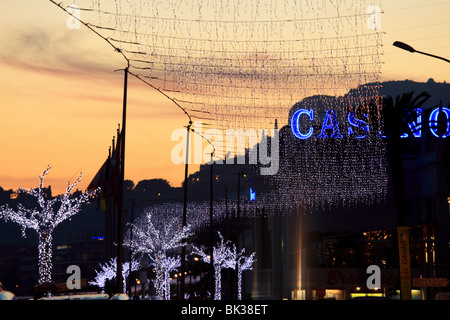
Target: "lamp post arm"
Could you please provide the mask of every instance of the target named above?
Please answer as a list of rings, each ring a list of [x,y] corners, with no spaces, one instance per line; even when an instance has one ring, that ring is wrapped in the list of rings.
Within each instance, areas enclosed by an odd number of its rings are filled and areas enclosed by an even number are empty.
[[[416,50],[415,52],[425,55],[436,58],[443,60],[449,63],[450,63],[450,60],[442,57],[431,54],[425,52],[419,51]]]

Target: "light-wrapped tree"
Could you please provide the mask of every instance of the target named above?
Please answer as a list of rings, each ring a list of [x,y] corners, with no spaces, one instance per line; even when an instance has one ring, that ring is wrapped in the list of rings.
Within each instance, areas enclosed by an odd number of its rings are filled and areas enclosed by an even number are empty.
[[[235,269],[236,263],[236,250],[234,246],[234,250],[232,244],[229,240],[225,241],[221,233],[219,231],[218,233],[220,241],[213,248],[213,262],[215,286],[214,300],[221,300],[221,273],[222,269],[230,268]],[[206,263],[211,263],[211,259],[209,254],[203,250],[196,247],[194,247],[192,253],[200,256],[202,260]]]
[[[22,236],[25,236],[25,230],[28,228],[35,230],[38,235],[39,269],[39,284],[47,283],[52,281],[52,255],[53,233],[56,227],[62,222],[71,217],[80,211],[82,204],[86,202],[98,192],[96,191],[82,193],[75,197],[71,194],[76,185],[81,181],[82,174],[71,184],[69,183],[64,193],[59,196],[53,198],[46,196],[43,183],[45,177],[51,168],[48,166],[39,178],[40,183],[38,188],[24,189],[19,189],[18,193],[27,194],[37,199],[38,207],[31,209],[26,208],[20,203],[17,204],[17,210],[12,209],[8,205],[0,206],[0,218],[6,221],[12,221],[20,225],[22,229]]]
[[[130,247],[134,255],[148,255],[154,266],[156,277],[154,282],[157,295],[166,300],[170,299],[170,286],[169,273],[177,268],[180,264],[180,257],[173,258],[168,256],[169,251],[176,249],[185,245],[185,241],[192,233],[190,225],[182,227],[176,217],[172,218],[165,215],[162,211],[154,215],[151,210],[147,210],[144,216],[131,226],[133,234],[133,239],[124,241],[124,245]]]
[[[177,271],[177,269],[181,264],[181,259],[178,255],[177,257],[162,256],[156,258],[155,265],[156,263],[155,269],[156,273],[155,286],[159,295],[164,297],[165,300],[170,300],[170,272]]]
[[[103,294],[105,286],[107,280],[111,280],[115,278],[117,273],[117,258],[111,258],[107,263],[98,265],[101,267],[100,271],[96,271],[96,276],[93,281],[89,281],[90,285],[98,286],[102,291]],[[126,292],[126,281],[130,273],[130,262],[124,262],[122,270],[122,276],[124,280],[123,288],[123,292]],[[131,271],[135,271],[139,270],[140,265],[139,261],[133,259],[131,263]]]
[[[253,268],[253,263],[256,261],[255,256],[255,252],[251,253],[249,256],[245,256],[245,248],[243,248],[240,252],[234,255],[236,259],[237,284],[238,288],[237,299],[240,300],[242,299],[242,275],[243,271],[248,270],[252,270]],[[236,250],[234,246],[234,251]]]

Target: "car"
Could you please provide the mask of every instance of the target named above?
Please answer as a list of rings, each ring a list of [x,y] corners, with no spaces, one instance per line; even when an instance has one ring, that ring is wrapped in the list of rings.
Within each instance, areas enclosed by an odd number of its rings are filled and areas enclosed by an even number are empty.
[[[2,283],[0,281],[0,300],[14,300],[15,296],[12,292],[6,290]]]

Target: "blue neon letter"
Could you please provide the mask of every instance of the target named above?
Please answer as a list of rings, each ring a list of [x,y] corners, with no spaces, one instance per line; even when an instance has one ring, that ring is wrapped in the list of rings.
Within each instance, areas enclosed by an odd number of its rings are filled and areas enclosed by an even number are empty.
[[[423,110],[423,108],[417,108],[416,111],[418,115],[416,121],[411,121],[413,122],[408,123],[409,129],[410,127],[412,134],[413,132],[413,137],[419,138],[421,137],[422,125],[422,118],[421,114]],[[407,138],[409,134],[405,133],[399,137],[403,138]]]
[[[305,114],[309,116],[309,120],[313,121],[314,119],[314,111],[313,109],[309,110],[305,109],[299,109],[294,112],[294,113],[291,118],[291,130],[295,137],[299,138],[300,139],[307,139],[311,137],[314,131],[313,127],[310,127],[309,131],[305,134],[301,133],[299,127],[299,122],[301,115]]]
[[[250,186],[250,201],[255,201],[256,199],[256,193]]]
[[[445,138],[449,136],[450,134],[450,109],[449,109],[445,107],[440,107],[433,110],[430,115],[429,122],[430,130],[432,134],[436,137],[441,138],[439,137]],[[437,135],[438,120],[439,114],[441,110],[444,112],[447,118],[447,122],[446,131],[442,136]]]
[[[327,110],[324,120],[321,132],[318,136],[318,138],[327,138],[328,136],[325,130],[329,129],[333,129],[333,133],[331,135],[332,138],[343,138],[343,137],[340,132],[336,117],[334,110]]]
[[[366,134],[357,136],[354,138],[361,139],[366,137],[368,132],[369,132],[369,128],[368,124],[364,121],[359,119],[356,119],[354,115],[354,112],[349,112],[348,115],[348,121],[350,125],[348,128],[348,134],[349,136],[354,133],[352,126],[361,128]]]

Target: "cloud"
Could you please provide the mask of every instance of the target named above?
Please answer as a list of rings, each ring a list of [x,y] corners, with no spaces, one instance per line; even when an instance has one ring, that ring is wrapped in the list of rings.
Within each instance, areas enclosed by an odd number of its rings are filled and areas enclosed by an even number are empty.
[[[124,61],[111,49],[108,54],[109,45],[99,38],[97,38],[87,30],[70,30],[63,26],[56,30],[49,25],[45,27],[41,26],[24,27],[20,26],[13,27],[7,32],[3,33],[0,37],[0,41],[4,44],[0,51],[0,60],[4,63],[18,67],[40,72],[71,76],[78,75],[83,75],[95,73],[101,76],[112,73],[114,69],[122,68]]]

